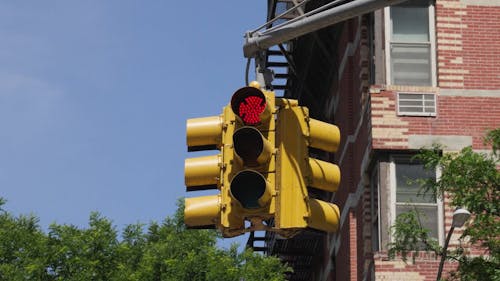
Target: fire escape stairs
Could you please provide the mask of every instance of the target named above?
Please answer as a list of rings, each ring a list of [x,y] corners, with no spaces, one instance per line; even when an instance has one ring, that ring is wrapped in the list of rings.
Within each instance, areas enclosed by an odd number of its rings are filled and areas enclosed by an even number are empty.
[[[285,96],[288,89],[289,91],[288,81],[294,73],[294,67],[293,58],[290,52],[290,44],[280,44],[280,45],[272,47],[266,51],[266,67],[274,72],[274,79],[272,85],[273,90],[279,95]],[[270,9],[273,13],[269,15],[268,19],[269,21],[278,16],[281,18],[267,26],[268,29],[274,27],[274,26],[283,24],[290,20],[292,20],[303,14],[303,10],[300,7],[288,13],[283,13],[295,6],[299,5],[306,0],[272,0],[268,2],[272,9]]]

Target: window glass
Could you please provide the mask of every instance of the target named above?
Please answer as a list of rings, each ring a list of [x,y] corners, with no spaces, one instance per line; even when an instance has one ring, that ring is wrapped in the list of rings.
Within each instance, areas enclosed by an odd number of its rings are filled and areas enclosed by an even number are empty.
[[[391,83],[397,85],[422,86],[431,86],[433,82],[432,78],[432,74],[430,26],[429,1],[408,1],[390,8],[390,20],[391,24],[390,29],[392,33],[388,35],[389,41],[389,45],[390,71]]]
[[[431,77],[430,44],[423,45],[407,44],[391,44],[391,63],[393,83],[397,85],[407,85],[424,86],[432,84]]]
[[[396,163],[396,179],[397,183],[396,194],[396,201],[400,203],[436,203],[436,200],[432,196],[420,194],[421,184],[417,181],[420,179],[435,178],[435,173],[425,170],[422,164],[408,163]]]
[[[438,227],[437,210],[437,206],[424,206],[402,205],[398,205],[396,208],[396,216],[402,213],[405,213],[412,210],[417,209],[420,215],[420,219],[423,227],[430,230],[429,236],[437,239],[438,235]]]
[[[428,3],[425,1],[410,1],[410,3],[392,7],[391,11],[392,23],[393,23],[392,28],[393,33],[392,37],[393,41],[406,42],[424,42],[429,41],[429,20]]]
[[[423,164],[415,162],[410,162],[409,159],[397,159],[395,167],[396,177],[396,216],[402,213],[414,210],[418,211],[420,215],[420,220],[423,227],[430,230],[430,236],[436,238],[438,237],[438,213],[437,199],[432,195],[428,194],[422,195],[421,184],[417,179],[431,179],[435,180],[436,176],[435,171],[425,170]]]

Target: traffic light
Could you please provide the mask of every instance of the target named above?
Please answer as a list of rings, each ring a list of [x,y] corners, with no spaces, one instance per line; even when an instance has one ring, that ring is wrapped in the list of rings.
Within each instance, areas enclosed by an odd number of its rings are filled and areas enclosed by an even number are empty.
[[[253,83],[238,90],[233,94],[230,104],[224,107],[221,115],[209,117],[189,119],[187,123],[187,139],[188,151],[194,151],[214,149],[221,151],[216,155],[185,159],[185,182],[187,191],[193,191],[209,189],[217,189],[221,192],[216,195],[203,196],[185,199],[185,224],[190,228],[218,228],[224,237],[231,237],[240,235],[247,231],[262,229],[267,229],[266,220],[272,218],[274,212],[275,180],[275,110],[273,92],[262,91],[257,83]]]
[[[219,189],[222,183],[220,179],[222,164],[222,154],[208,156],[204,156],[193,158],[189,158],[185,160],[185,183],[187,191],[194,191],[212,189]],[[224,119],[224,115],[199,118],[195,118],[187,120],[186,131],[188,151],[195,151],[221,149]],[[190,228],[214,228],[219,220],[220,206],[220,195],[209,195],[200,197],[186,198],[185,203],[184,218],[186,226]]]
[[[328,162],[309,157],[309,147],[335,153],[339,145],[340,137],[339,129],[334,125],[310,118],[307,108],[299,106],[296,100],[281,99],[277,116],[277,142],[278,154],[276,167],[277,173],[277,192],[275,222],[275,227],[285,236],[291,236],[296,231],[307,227],[326,232],[337,232],[340,215],[339,208],[334,204],[310,197],[307,187],[311,187],[330,192],[336,192],[340,182],[340,170],[338,166]]]
[[[245,220],[251,224],[244,227],[244,231],[261,230],[267,229],[266,221],[272,217],[274,212],[275,180],[275,120],[274,116],[275,110],[275,99],[273,93],[261,90],[258,83],[254,83],[238,90],[233,94],[229,108],[234,117],[234,121],[229,124],[224,137],[224,158],[231,160],[225,162],[226,166],[223,175],[223,183],[221,188],[222,196],[222,204],[221,231],[224,237],[230,237],[238,234],[239,229],[230,226],[245,224]]]
[[[224,107],[221,116],[188,119],[187,124],[187,139],[188,151],[211,150],[219,150],[219,154],[185,159],[185,183],[188,192],[209,189],[219,189],[219,194],[185,199],[185,225],[190,228],[218,228],[224,238],[237,236],[249,231],[262,230],[273,231],[285,237],[290,237],[307,227],[327,232],[336,232],[339,221],[339,210],[336,205],[310,197],[308,187],[333,192],[337,190],[340,180],[340,171],[337,165],[309,157],[309,147],[335,153],[339,145],[340,133],[336,126],[310,118],[307,107],[298,106],[298,101],[275,97],[273,92],[260,89],[259,84],[255,82],[238,90],[232,95],[230,103]]]

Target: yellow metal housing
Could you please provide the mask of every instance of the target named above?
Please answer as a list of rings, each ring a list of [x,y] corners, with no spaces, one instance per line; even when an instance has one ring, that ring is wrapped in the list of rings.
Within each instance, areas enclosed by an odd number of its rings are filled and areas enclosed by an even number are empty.
[[[213,189],[217,188],[219,183],[220,177],[220,171],[222,163],[220,155],[213,155],[211,156],[207,156],[192,158],[185,159],[185,165],[184,169],[185,179],[185,184],[188,191],[208,189]]]
[[[185,160],[185,182],[188,191],[215,188],[220,189],[220,194],[216,195],[185,198],[185,224],[191,228],[218,228],[223,237],[234,237],[249,231],[272,229],[266,222],[274,216],[276,192],[275,187],[275,161],[276,157],[275,136],[275,116],[276,110],[274,93],[259,89],[258,84],[254,83],[250,86],[239,89],[232,97],[232,103],[225,106],[221,115],[202,118],[195,118],[187,120],[187,143],[189,151],[216,149],[221,150],[219,155],[191,158]],[[244,127],[242,120],[233,110],[231,104],[237,105],[234,110],[240,110],[251,120],[245,119],[250,127]]]
[[[260,90],[254,86],[245,87],[237,91],[233,96],[231,104],[225,107],[223,115],[224,123],[222,142],[223,167],[221,193],[221,199],[222,203],[220,229],[223,237],[233,237],[249,231],[270,229],[263,222],[274,217],[275,207],[275,134],[275,120],[272,116],[275,112],[274,93]],[[247,95],[253,95],[264,96],[266,103],[265,110],[260,114],[261,122],[250,126],[245,126],[233,107]]]
[[[209,226],[214,226],[217,222],[219,217],[220,207],[220,199],[218,195],[211,195],[209,196],[205,196],[190,198],[185,198],[184,221],[187,227],[192,228],[212,228]]]
[[[309,157],[308,146],[332,152],[336,150],[340,139],[340,135],[337,126],[309,118],[308,109],[304,107],[300,107],[296,101],[284,99],[278,102],[282,107],[278,110],[277,127],[277,145],[278,149],[276,186],[277,192],[275,219],[276,228],[279,233],[290,236],[294,235],[298,229],[302,229],[308,227],[327,232],[337,232],[339,221],[339,208],[334,204],[316,199],[309,198],[308,187],[312,187],[331,192],[337,191],[340,180],[340,171],[337,165]]]
[[[281,230],[286,229],[304,228],[308,227],[306,218],[310,215],[308,204],[308,194],[305,179],[307,168],[308,153],[304,131],[307,125],[298,106],[280,108],[278,112],[277,125],[277,144],[278,142],[277,173],[276,186],[278,195],[276,205],[275,223],[277,228]]]

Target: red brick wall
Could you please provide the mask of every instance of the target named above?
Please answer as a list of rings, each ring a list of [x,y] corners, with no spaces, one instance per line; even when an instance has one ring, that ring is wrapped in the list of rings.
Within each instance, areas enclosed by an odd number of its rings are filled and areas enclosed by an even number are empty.
[[[483,143],[483,138],[486,131],[495,128],[500,127],[500,98],[494,97],[478,97],[442,96],[438,94],[437,99],[437,113],[435,117],[419,117],[397,116],[396,101],[397,92],[393,91],[380,91],[382,92],[372,94],[371,104],[372,108],[373,146],[376,149],[408,149],[408,136],[413,135],[449,135],[472,136],[473,144],[473,148],[478,149],[486,149]]]
[[[485,7],[465,5],[463,0],[443,1],[437,0],[435,8],[436,14],[436,24],[438,88],[424,87],[372,86],[371,91],[371,115],[373,148],[383,150],[409,150],[409,136],[471,136],[473,149],[489,149],[483,145],[483,138],[486,130],[500,127],[500,7],[496,6]],[[416,257],[416,263],[405,263],[400,260],[388,260],[386,253],[380,252],[374,256],[376,280],[435,280],[439,264],[439,257],[423,254]],[[435,117],[397,116],[397,91],[432,93],[437,94],[437,113]],[[444,232],[448,232],[451,225],[453,209],[447,204],[449,198],[445,198]],[[452,237],[450,248],[458,246],[458,238],[463,232],[457,228]],[[442,275],[456,268],[457,263],[446,262]],[[469,248],[471,254],[484,254],[480,248]]]
[[[339,101],[335,115],[335,122],[339,127],[342,137],[340,148],[333,161],[340,164],[342,176],[341,186],[335,196],[333,201],[339,205],[342,213],[349,212],[340,232],[342,242],[336,257],[335,276],[330,280],[363,280],[365,257],[365,242],[362,238],[364,229],[364,212],[362,198],[356,203],[358,207],[354,209],[347,208],[345,204],[350,194],[356,193],[359,185],[362,181],[361,165],[366,149],[370,147],[370,135],[368,103],[368,86],[369,52],[367,26],[367,17],[363,17],[361,25],[358,18],[344,22],[344,29],[340,40],[335,43],[339,45],[338,56],[338,61],[347,60],[339,81],[338,89]]]
[[[458,1],[436,1],[436,36],[438,87],[402,87],[379,85],[368,88],[369,66],[368,17],[363,17],[361,26],[356,18],[343,23],[343,35],[334,43],[338,46],[337,61],[342,62],[348,46],[355,46],[345,65],[336,90],[339,96],[339,100],[335,114],[335,124],[339,126],[342,137],[340,148],[333,161],[340,164],[342,175],[341,185],[333,200],[341,209],[342,213],[348,212],[347,218],[338,233],[341,239],[335,259],[334,271],[325,266],[323,275],[329,280],[361,280],[367,275],[370,262],[374,261],[376,280],[435,280],[439,262],[439,257],[424,254],[418,257],[415,264],[402,262],[401,260],[389,261],[385,253],[372,253],[371,244],[370,212],[369,189],[361,196],[354,209],[348,209],[345,205],[350,195],[354,194],[363,181],[361,168],[367,147],[376,150],[409,150],[409,136],[423,135],[471,136],[474,149],[486,149],[482,141],[485,131],[500,126],[500,97],[494,93],[500,91],[500,7],[489,7],[467,6]],[[396,95],[398,90],[413,92],[431,92],[437,95],[437,114],[433,117],[397,116]],[[445,233],[449,230],[452,210],[445,204]],[[462,233],[458,228],[453,236],[451,247],[456,247],[456,238]],[[444,273],[456,267],[456,263],[446,263]],[[356,37],[358,31],[361,36],[358,42]],[[369,110],[365,110],[366,104],[370,106]],[[478,92],[479,96],[474,96],[474,91]]]
[[[500,7],[484,6],[467,6],[459,1],[438,1],[436,3],[436,12],[437,46],[439,84],[440,88],[500,90]]]
[[[410,281],[435,281],[438,270],[440,261],[439,258],[433,255],[421,255],[415,259],[415,263],[412,263],[411,256],[407,262],[405,262],[400,259],[394,260],[388,260],[386,256],[379,254],[375,256],[375,276],[376,280],[391,280],[397,281],[401,280]],[[457,264],[455,263],[446,263],[443,269],[443,277],[446,277],[448,272],[455,269]]]

